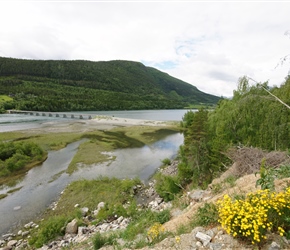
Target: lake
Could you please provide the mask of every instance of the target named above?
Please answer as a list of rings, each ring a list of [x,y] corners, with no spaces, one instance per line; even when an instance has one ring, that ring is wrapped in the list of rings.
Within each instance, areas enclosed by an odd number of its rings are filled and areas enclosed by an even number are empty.
[[[165,158],[174,158],[178,151],[179,147],[183,142],[183,135],[180,133],[175,133],[149,145],[138,148],[128,148],[116,150],[111,154],[117,158],[113,161],[83,167],[71,175],[66,173],[66,169],[74,156],[81,141],[71,143],[67,147],[57,151],[49,151],[47,160],[42,164],[30,170],[24,178],[13,187],[4,187],[0,188],[0,194],[4,194],[16,188],[20,188],[18,191],[11,193],[5,198],[0,200],[0,235],[1,235],[30,221],[33,220],[55,201],[57,200],[60,194],[70,182],[81,179],[93,179],[99,176],[104,176],[122,178],[133,178],[138,177],[145,182],[152,176]],[[22,130],[39,127],[49,124],[53,126],[58,123],[64,122],[64,118],[56,118],[25,115],[3,114],[0,117],[0,132],[9,131]],[[147,111],[122,111],[92,112],[97,115],[104,115],[132,119],[175,121],[180,121],[187,110],[149,110]]]
[[[183,116],[189,110],[185,109],[180,110],[141,110],[119,111],[98,111],[76,112],[70,112],[75,114],[77,113],[97,115],[106,116],[111,116],[123,118],[134,119],[148,120],[165,121],[181,121]],[[59,117],[37,116],[14,114],[0,114],[0,132],[4,132],[11,131],[21,130],[33,128],[38,128],[44,125],[48,122],[53,122],[58,123],[69,119]],[[69,112],[60,112],[63,113],[71,113]]]

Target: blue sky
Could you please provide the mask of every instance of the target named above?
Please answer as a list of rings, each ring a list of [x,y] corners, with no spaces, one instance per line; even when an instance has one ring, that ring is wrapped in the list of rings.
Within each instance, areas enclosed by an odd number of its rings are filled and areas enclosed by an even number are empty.
[[[290,57],[283,65],[279,63],[282,58],[290,54],[290,1],[284,1],[269,2],[263,1],[109,1],[6,1],[0,0],[1,13],[0,18],[0,56],[17,58],[36,59],[58,59],[69,60],[82,59],[94,61],[123,60],[129,60],[141,62],[147,66],[152,66],[173,76],[194,85],[202,91],[219,96],[231,96],[237,85],[239,77],[247,75],[259,82],[269,81],[270,86],[282,84],[289,71],[290,67]]]

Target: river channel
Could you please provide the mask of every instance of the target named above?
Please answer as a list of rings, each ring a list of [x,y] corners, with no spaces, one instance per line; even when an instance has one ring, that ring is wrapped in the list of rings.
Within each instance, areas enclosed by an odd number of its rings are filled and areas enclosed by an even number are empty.
[[[132,148],[118,149],[111,153],[115,160],[106,162],[102,164],[98,164],[82,167],[77,171],[70,175],[65,172],[67,168],[82,141],[71,143],[67,147],[57,151],[49,151],[47,160],[42,164],[30,170],[22,180],[13,187],[1,187],[0,194],[4,194],[11,190],[19,188],[19,190],[11,193],[5,198],[0,200],[0,236],[34,219],[39,215],[55,201],[58,199],[61,193],[70,182],[81,179],[94,179],[103,176],[122,178],[133,178],[138,177],[145,182],[152,176],[158,167],[162,164],[161,161],[166,158],[172,158],[177,154],[179,147],[183,142],[183,135],[180,133],[175,133],[164,138],[154,143],[138,148]],[[25,129],[34,128],[41,125],[44,121],[36,120],[30,117],[30,121],[19,122],[14,126],[11,126],[11,130],[20,129]],[[177,112],[179,117],[174,120],[180,119],[180,112]],[[61,122],[56,119],[55,122]],[[136,118],[131,116],[130,118]]]

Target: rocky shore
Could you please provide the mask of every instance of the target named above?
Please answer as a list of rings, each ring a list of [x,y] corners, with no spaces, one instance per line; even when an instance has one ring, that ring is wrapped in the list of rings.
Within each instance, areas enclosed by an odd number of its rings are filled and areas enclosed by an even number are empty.
[[[164,224],[164,230],[173,234],[153,246],[151,245],[141,249],[146,250],[152,249],[161,250],[175,249],[190,250],[208,249],[213,250],[238,249],[245,250],[258,248],[250,244],[240,241],[225,233],[225,231],[219,227],[208,228],[204,227],[199,227],[193,228],[191,232],[178,235],[176,233],[178,227],[185,225],[194,217],[198,208],[208,202],[216,201],[225,193],[229,193],[238,191],[242,192],[250,190],[255,190],[255,183],[258,177],[251,174],[238,179],[234,187],[225,187],[224,191],[217,194],[213,189],[212,185],[206,190],[193,190],[184,194],[183,197],[189,205],[184,209],[174,207],[171,202],[164,202],[162,198],[158,196],[155,190],[155,180],[150,181],[148,185],[138,185],[133,188],[135,197],[137,198],[139,209],[149,209],[159,212],[169,208],[171,212],[171,220]],[[79,207],[79,203],[74,205],[79,208],[82,214],[83,220],[87,222],[87,225],[79,226],[76,218],[69,222],[64,229],[65,235],[39,248],[42,250],[55,249],[74,249],[79,250],[94,249],[92,239],[96,233],[105,234],[119,230],[125,229],[130,223],[130,218],[125,218],[116,214],[113,218],[94,225],[93,221],[94,216],[97,215],[101,208],[105,206],[105,202],[100,202],[95,210],[91,211],[85,207]],[[0,242],[0,250],[9,250],[32,249],[28,243],[32,230],[38,227],[36,223],[30,222],[23,227],[17,234],[5,234]],[[267,243],[258,249],[269,250],[290,249],[290,241],[283,237],[273,234],[269,234]],[[173,161],[166,169],[159,169],[163,174],[172,175],[177,173],[177,162]],[[121,238],[117,240],[118,245],[118,249],[135,249],[138,239],[134,242],[130,242],[130,248],[127,247],[127,242]],[[282,189],[290,179],[280,180],[275,184]],[[223,180],[227,174],[225,173],[221,179],[216,179],[214,183],[223,183]],[[115,246],[105,246],[100,249],[107,250],[113,250]],[[55,209],[58,204],[54,203],[50,209]]]

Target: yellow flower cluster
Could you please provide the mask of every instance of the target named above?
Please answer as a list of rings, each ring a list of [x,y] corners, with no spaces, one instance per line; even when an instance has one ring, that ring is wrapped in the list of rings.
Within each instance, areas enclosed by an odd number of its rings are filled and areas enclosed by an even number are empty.
[[[281,218],[285,213],[289,215],[290,209],[290,187],[284,192],[277,193],[266,190],[260,190],[256,192],[247,194],[246,198],[243,200],[233,200],[226,194],[223,199],[217,202],[219,217],[219,221],[224,229],[233,236],[249,238],[253,244],[259,243],[262,239],[266,239],[265,233],[266,235],[267,230],[272,231],[275,226],[281,236],[285,233],[282,225],[276,225],[282,222]]]
[[[153,241],[159,237],[162,232],[164,232],[164,228],[161,223],[156,223],[148,230],[147,235],[149,239],[149,240]]]

